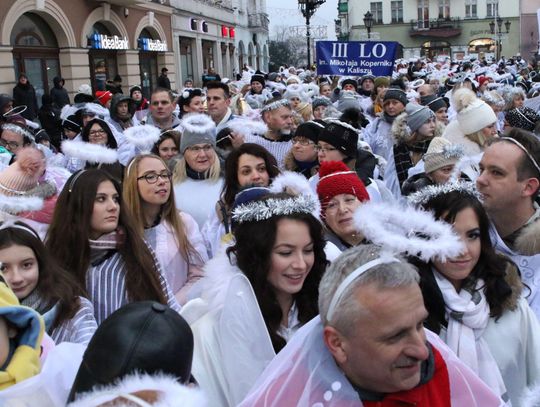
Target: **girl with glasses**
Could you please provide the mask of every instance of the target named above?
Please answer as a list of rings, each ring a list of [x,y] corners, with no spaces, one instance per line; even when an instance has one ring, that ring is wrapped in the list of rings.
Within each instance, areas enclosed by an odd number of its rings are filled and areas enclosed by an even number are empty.
[[[172,190],[171,175],[164,161],[158,156],[151,154],[143,154],[135,157],[130,163],[127,168],[123,185],[123,192],[127,210],[133,215],[135,226],[154,250],[173,293],[180,304],[184,304],[190,297],[190,290],[193,284],[203,275],[202,267],[207,258],[206,249],[198,226],[193,217],[186,213],[177,210]]]
[[[317,143],[319,134],[324,127],[324,125],[316,121],[309,121],[299,125],[296,130],[292,142],[292,148],[286,156],[284,162],[286,170],[297,172],[308,178],[316,174],[318,170],[318,156]]]
[[[98,146],[104,149],[112,150],[116,151],[118,148],[118,144],[109,125],[105,121],[98,118],[94,118],[87,123],[82,130],[81,137],[83,142]],[[117,161],[113,163],[105,163],[101,162],[101,157],[95,157],[95,161],[91,162],[88,160],[83,168],[88,169],[95,168],[102,169],[110,174],[117,182],[121,183],[123,179],[124,166]]]
[[[112,176],[103,170],[91,169],[77,172],[69,178],[57,201],[54,214],[46,239],[46,245],[49,251],[63,268],[73,274],[81,285],[86,288],[87,298],[93,303],[95,316],[98,325],[111,314],[125,304],[136,301],[154,300],[179,311],[179,307],[164,277],[163,270],[153,251],[146,243],[140,230],[122,200],[120,186]]]

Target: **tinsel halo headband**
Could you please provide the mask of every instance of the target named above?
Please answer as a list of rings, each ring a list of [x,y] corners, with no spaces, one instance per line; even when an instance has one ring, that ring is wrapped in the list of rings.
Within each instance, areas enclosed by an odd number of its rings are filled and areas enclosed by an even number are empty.
[[[478,192],[474,183],[467,181],[458,181],[437,185],[430,185],[425,187],[408,197],[408,202],[413,206],[422,206],[438,195],[445,194],[456,191],[462,193],[471,195],[481,201],[483,196]]]
[[[275,101],[264,106],[261,110],[261,114],[265,112],[272,111],[278,109],[282,107],[290,107],[290,102],[286,99],[282,99]]]
[[[245,222],[267,220],[275,216],[285,216],[300,213],[311,214],[316,210],[318,203],[313,196],[299,195],[286,198],[269,198],[258,201],[254,201],[247,204],[241,205],[234,209],[232,213],[232,218],[236,223],[240,224]]]

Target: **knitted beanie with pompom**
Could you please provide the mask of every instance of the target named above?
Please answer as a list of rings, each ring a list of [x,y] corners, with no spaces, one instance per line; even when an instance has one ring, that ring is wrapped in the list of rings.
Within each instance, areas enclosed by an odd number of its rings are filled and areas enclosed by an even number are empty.
[[[321,163],[319,171],[319,181],[317,185],[317,192],[323,213],[323,215],[330,200],[337,195],[346,194],[350,194],[355,196],[362,202],[370,200],[369,195],[364,184],[357,175],[356,172],[352,171],[341,161],[329,161]]]
[[[453,105],[457,112],[457,119],[460,128],[465,135],[470,135],[496,122],[497,118],[492,108],[487,104],[476,96],[474,92],[467,88],[461,88],[453,92],[452,101],[453,101]]]

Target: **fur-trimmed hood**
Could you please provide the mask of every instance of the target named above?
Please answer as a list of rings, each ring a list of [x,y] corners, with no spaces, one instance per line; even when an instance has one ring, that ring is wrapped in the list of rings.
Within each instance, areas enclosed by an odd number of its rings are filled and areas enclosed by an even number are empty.
[[[393,137],[394,145],[398,145],[404,143],[409,143],[412,137],[412,133],[410,128],[407,122],[408,114],[404,111],[395,118],[392,124],[391,128],[391,132]]]
[[[137,374],[128,376],[113,385],[94,389],[93,391],[83,394],[82,397],[69,404],[69,407],[96,407],[113,402],[115,407],[130,407],[136,405],[147,405],[147,404],[154,407],[204,407],[208,405],[206,398],[201,390],[194,387],[190,387],[180,384],[174,377],[168,376],[154,376],[143,374]]]
[[[538,218],[529,224],[524,227],[520,232],[515,242],[515,247],[517,251],[521,254],[529,256],[540,254],[540,218]]]

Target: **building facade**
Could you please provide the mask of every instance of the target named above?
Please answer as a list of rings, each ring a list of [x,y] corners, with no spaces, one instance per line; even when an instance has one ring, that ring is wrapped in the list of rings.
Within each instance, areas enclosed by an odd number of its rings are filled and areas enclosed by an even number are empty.
[[[424,56],[432,58],[449,56],[454,59],[461,59],[467,55],[483,58],[514,55],[521,51],[522,42],[521,38],[520,5],[529,0],[396,0],[368,1],[364,2],[340,0],[338,7],[338,25],[340,38],[352,40],[367,40],[367,30],[364,23],[364,16],[369,10],[373,16],[373,24],[370,35],[371,39],[377,39],[389,41],[398,39],[402,47],[400,56],[407,58]],[[501,30],[496,23],[497,16],[502,19]],[[491,33],[490,22],[495,23],[495,34]]]
[[[256,69],[266,70],[268,66],[268,16],[266,12],[266,1],[260,0],[171,0],[174,8],[172,24],[178,76],[182,83],[187,79],[192,79],[197,86],[201,86],[201,76],[211,68],[223,78],[233,78],[245,64]]]
[[[268,65],[268,19],[265,0],[150,0],[1,0],[0,5],[0,93],[11,93],[20,72],[24,72],[35,88],[40,105],[42,95],[50,92],[54,77],[59,76],[65,78],[65,87],[72,97],[81,84],[89,84],[94,92],[104,89],[106,83],[117,75],[121,75],[123,92],[127,93],[130,86],[141,85],[146,96],[155,88],[161,69],[167,67],[172,89],[180,89],[184,79],[191,78],[200,86],[202,73],[211,67],[223,77],[231,77],[240,71],[244,64],[264,70]]]
[[[10,94],[20,72],[26,73],[38,96],[38,103],[42,103],[40,95],[51,91],[54,76],[62,76],[65,80],[65,86],[72,96],[81,84],[90,84],[94,92],[105,88],[106,81],[111,80],[118,74],[122,79],[122,87],[125,94],[131,85],[140,84],[147,95],[155,85],[160,67],[173,67],[170,81],[175,82],[174,68],[175,60],[172,46],[171,25],[172,8],[164,1],[140,3],[134,0],[111,0],[106,2],[95,0],[3,0],[0,4],[0,92]]]

